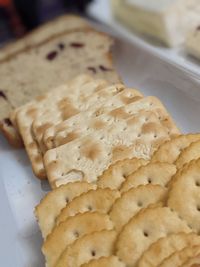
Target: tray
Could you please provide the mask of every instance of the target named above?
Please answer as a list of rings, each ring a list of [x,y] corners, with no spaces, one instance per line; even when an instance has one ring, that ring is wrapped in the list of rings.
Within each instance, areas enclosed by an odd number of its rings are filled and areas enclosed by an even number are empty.
[[[44,260],[41,252],[42,238],[33,212],[35,206],[46,193],[49,189],[48,183],[37,180],[32,173],[29,161],[24,150],[15,150],[9,146],[4,138],[0,135],[0,204],[1,218],[0,237],[1,235],[0,250],[1,266],[10,267],[39,267],[44,266]],[[159,97],[164,103],[182,131],[185,133],[194,132],[200,132],[200,118],[198,114],[200,114],[200,81],[193,75],[181,68],[152,54],[151,51],[147,50],[121,38],[117,38],[114,50],[114,58],[116,66],[127,85],[140,89],[146,95],[154,95]]]

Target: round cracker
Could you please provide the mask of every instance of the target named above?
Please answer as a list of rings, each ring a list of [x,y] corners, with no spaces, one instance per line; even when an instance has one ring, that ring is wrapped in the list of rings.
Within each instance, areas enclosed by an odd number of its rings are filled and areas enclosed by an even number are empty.
[[[200,160],[196,161],[193,161],[181,172],[174,178],[170,188],[167,204],[170,208],[176,211],[193,229],[199,233],[200,231]]]
[[[191,258],[184,263],[181,267],[199,267],[200,265],[200,254],[196,256],[192,258]]]
[[[200,134],[190,134],[186,135],[181,135],[170,140],[161,145],[152,157],[152,162],[163,162],[174,163],[180,155],[181,151],[187,147],[193,142],[200,140]]]
[[[116,199],[120,197],[120,193],[116,190],[112,190],[108,188],[103,189],[99,188],[96,190],[90,190],[87,192],[75,198],[62,210],[60,214],[57,218],[56,223],[58,224],[63,221],[70,216],[73,216],[78,213],[82,213],[88,211],[98,211],[102,213],[106,213],[109,212],[109,211]]]
[[[126,180],[122,185],[121,189],[119,191],[124,192],[128,190],[133,187],[137,187],[138,185],[145,184],[158,184],[164,187],[166,186],[172,177],[176,172],[176,166],[172,164],[166,163],[162,163],[156,162],[158,163],[150,163],[146,165],[141,167],[135,172],[128,176]]]
[[[126,223],[142,209],[145,208],[151,204],[154,204],[159,202],[163,200],[166,196],[167,190],[161,186],[159,185],[153,185],[149,184],[147,185],[141,185],[136,188],[133,188],[128,191],[124,193],[123,193],[121,197],[117,199],[113,205],[109,214],[111,219],[114,223],[114,224],[117,231],[118,233]]]
[[[113,164],[106,170],[103,173],[98,179],[97,184],[99,187],[104,188],[108,187],[112,189],[119,189],[121,185],[125,180],[127,176],[134,172],[140,167],[147,164],[148,162],[147,160],[134,158],[132,159],[127,159],[119,161]]]
[[[161,238],[151,245],[144,253],[140,259],[138,263],[138,267],[147,267],[152,266],[150,267],[155,267],[162,263],[162,261],[171,255],[175,252],[184,248],[190,246],[200,245],[200,236],[197,235],[193,233],[188,233],[190,234],[184,233],[179,233],[175,234],[171,234],[165,237]]]
[[[139,259],[144,252],[150,245],[158,240],[158,239],[168,235],[168,234],[180,232],[180,231],[188,233],[192,230],[187,226],[186,222],[180,219],[176,213],[172,211],[167,207],[157,207],[155,208],[148,208],[143,210],[130,220],[124,227],[118,237],[116,245],[117,250],[116,255],[126,264],[133,267],[136,266]]]
[[[162,262],[159,266],[160,267],[182,267],[182,263],[183,264],[188,260],[191,258],[196,256],[200,254],[200,246],[195,246],[191,247],[187,247],[181,250],[174,253],[169,257]]]
[[[200,158],[200,141],[199,141],[192,143],[192,144],[182,151],[180,155],[175,163],[178,169],[182,168],[183,166],[193,160]]]
[[[42,250],[45,256],[48,267],[53,267],[66,247],[77,239],[86,234],[96,231],[100,231],[105,229],[110,230],[113,228],[113,224],[110,219],[108,215],[95,212],[87,212],[82,214],[78,214],[75,216],[69,218],[54,228],[52,232],[47,238],[43,245]]]
[[[126,267],[126,265],[115,256],[112,256],[108,257],[102,257],[96,260],[92,260],[88,263],[81,265],[81,267]]]
[[[55,189],[50,192],[41,200],[40,204],[36,206],[35,211],[35,215],[38,221],[42,234],[44,240],[47,236],[52,230],[55,225],[55,221],[60,212],[66,205],[68,203],[74,198],[91,189],[96,189],[96,185],[90,183],[84,182],[76,182],[72,183],[69,183],[65,185],[63,185]]]
[[[85,263],[87,263],[93,259],[97,259],[103,257],[107,257],[113,255],[114,251],[114,246],[116,239],[116,232],[113,230],[104,230],[99,232],[95,232],[91,234],[86,235],[82,237],[76,241],[65,250],[59,259],[55,267],[61,267],[66,266],[75,267],[80,266]]]

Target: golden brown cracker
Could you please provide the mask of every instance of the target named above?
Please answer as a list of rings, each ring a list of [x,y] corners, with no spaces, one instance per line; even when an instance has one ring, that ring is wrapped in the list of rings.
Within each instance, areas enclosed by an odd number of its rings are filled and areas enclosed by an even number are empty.
[[[154,204],[163,201],[166,197],[167,190],[161,186],[159,185],[153,185],[149,184],[147,185],[141,185],[136,188],[133,188],[122,194],[120,198],[117,199],[113,205],[109,214],[111,219],[114,223],[117,232],[121,231],[122,227],[134,216],[142,209],[145,208],[151,204]]]
[[[181,151],[187,147],[193,142],[200,140],[200,134],[190,134],[186,135],[181,135],[170,140],[161,145],[152,157],[152,162],[163,162],[174,163],[180,155]]]
[[[99,187],[104,188],[108,187],[112,189],[116,189],[120,188],[121,185],[131,173],[135,172],[138,168],[148,163],[149,162],[143,159],[131,158],[133,159],[125,159],[121,161],[117,161],[117,162],[109,166],[109,168],[103,172],[103,173],[99,178],[98,176],[97,184]]]
[[[35,215],[38,221],[43,238],[45,239],[46,237],[52,230],[55,225],[56,219],[62,209],[63,208],[74,198],[91,189],[96,189],[96,185],[87,183],[88,182],[73,182],[75,183],[70,183],[66,185],[61,186],[50,192],[41,200],[40,204],[37,205],[35,209]]]
[[[45,256],[46,262],[47,267],[53,267],[65,249],[76,240],[87,234],[91,233],[95,231],[100,231],[105,229],[110,231],[113,227],[113,224],[110,219],[108,215],[95,212],[87,212],[82,214],[78,214],[75,216],[69,218],[54,228],[52,232],[48,236],[42,247],[42,251]]]
[[[115,200],[120,197],[120,193],[116,190],[112,190],[108,188],[104,189],[97,188],[96,190],[89,190],[88,192],[84,193],[79,196],[75,198],[64,208],[62,210],[56,220],[57,225],[58,224],[63,221],[67,219],[68,217],[76,215],[78,213],[82,213],[88,211],[97,211],[103,213],[108,213]]]
[[[194,160],[184,168],[184,171],[180,172],[173,180],[170,186],[170,189],[168,197],[167,205],[178,213],[180,217],[187,221],[188,225],[190,225],[195,232],[200,233],[200,218],[199,214],[200,210],[200,160]]]
[[[128,176],[122,185],[120,191],[124,192],[128,190],[133,187],[137,187],[138,185],[145,184],[158,184],[164,187],[166,187],[166,186],[171,179],[174,174],[175,176],[176,170],[176,166],[172,164],[166,163],[159,163],[161,162],[153,163],[151,162],[146,165],[141,167],[137,170]]]
[[[160,238],[172,233],[184,232],[188,233],[192,231],[187,225],[187,223],[178,217],[177,213],[173,212],[167,207],[157,207],[155,208],[148,208],[143,210],[134,217],[126,224],[121,232],[118,237],[116,245],[116,254],[126,265],[131,266],[137,266],[138,261],[144,252],[149,246],[155,242]]]
[[[59,259],[55,267],[61,267],[66,266],[75,267],[80,266],[85,263],[87,263],[93,259],[97,259],[103,257],[107,257],[113,255],[114,251],[114,246],[116,239],[116,232],[113,230],[104,230],[99,232],[95,232],[91,234],[86,235],[82,237],[76,241],[65,250]]]
[[[184,233],[178,233],[176,234],[170,234],[165,237],[159,239],[148,248],[143,254],[138,263],[138,267],[150,267],[148,266],[155,267],[160,265],[158,264],[161,264],[163,260],[167,258],[175,252],[181,250],[186,247],[191,246],[200,245],[200,236],[199,236],[194,233],[188,233],[190,234]]]

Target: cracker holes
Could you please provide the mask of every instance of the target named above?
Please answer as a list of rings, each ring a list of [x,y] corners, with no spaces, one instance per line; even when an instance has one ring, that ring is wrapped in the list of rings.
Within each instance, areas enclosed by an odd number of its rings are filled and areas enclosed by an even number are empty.
[[[95,250],[91,250],[91,254],[93,258],[94,257],[96,256],[96,251]]]
[[[144,204],[140,201],[138,201],[137,205],[138,207],[142,207],[143,205]]]
[[[92,211],[93,209],[91,205],[88,205],[87,207],[88,211]]]
[[[123,131],[126,131],[127,129],[127,127],[125,127],[124,126]]]
[[[152,179],[151,178],[147,178],[147,181],[150,185],[152,183]]]
[[[149,106],[153,106],[153,104],[154,103],[150,102]]]
[[[77,161],[80,161],[82,159],[79,157],[78,156]]]
[[[155,140],[158,136],[157,134],[154,134],[153,138],[154,137]]]
[[[196,181],[195,184],[197,187],[200,187],[200,182],[198,181]]]
[[[140,132],[137,136],[137,138],[140,138],[141,136]]]
[[[200,205],[196,205],[198,206],[196,208],[199,213],[200,211]]]
[[[101,135],[100,140],[104,140],[104,136],[102,136]]]
[[[143,235],[146,237],[149,237],[149,235],[147,231],[143,231]]]
[[[146,122],[150,121],[149,120],[148,116],[147,118],[146,116],[144,120],[146,121],[144,122]]]
[[[121,176],[126,179],[128,177],[126,176],[128,175],[124,174]]]
[[[67,196],[65,199],[66,204],[67,203],[69,203],[69,198]]]
[[[75,238],[78,238],[80,236],[78,231],[74,231],[73,235],[74,235]]]

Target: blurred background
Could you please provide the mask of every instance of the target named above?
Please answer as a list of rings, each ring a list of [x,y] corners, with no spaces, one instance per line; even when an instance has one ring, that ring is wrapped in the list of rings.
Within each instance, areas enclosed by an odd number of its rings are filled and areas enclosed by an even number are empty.
[[[88,4],[94,0],[0,0],[0,45],[2,45],[6,42],[13,39],[21,37],[29,31],[35,28],[40,24],[49,20],[59,15],[66,13],[71,13],[80,14],[84,16],[86,15],[86,11]]]

